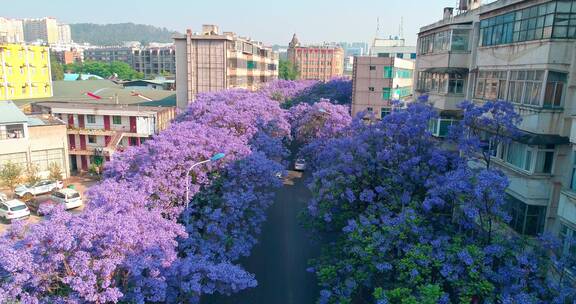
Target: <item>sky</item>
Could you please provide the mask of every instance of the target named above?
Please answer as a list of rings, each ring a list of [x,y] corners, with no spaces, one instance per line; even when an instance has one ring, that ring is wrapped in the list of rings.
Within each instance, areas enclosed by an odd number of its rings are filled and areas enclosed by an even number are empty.
[[[199,32],[202,24],[218,24],[221,31],[232,31],[242,36],[247,36],[270,45],[274,44],[287,45],[295,32],[302,43],[340,42],[370,42],[376,34],[378,17],[380,20],[380,37],[398,36],[401,17],[404,21],[404,36],[409,44],[415,45],[417,32],[420,27],[441,20],[443,8],[456,5],[457,0],[356,0],[352,1],[332,0],[291,0],[287,1],[261,0],[218,1],[202,0],[165,0],[159,1],[141,0],[137,1],[119,0],[74,1],[66,0],[21,0],[2,7],[0,16],[15,18],[52,16],[64,23],[82,23],[86,22],[102,24],[128,22],[148,24],[182,32],[189,28]]]

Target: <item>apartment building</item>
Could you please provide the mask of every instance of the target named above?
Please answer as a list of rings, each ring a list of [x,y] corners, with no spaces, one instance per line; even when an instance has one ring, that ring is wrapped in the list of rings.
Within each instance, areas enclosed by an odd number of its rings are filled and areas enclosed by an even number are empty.
[[[509,212],[512,217],[510,226],[520,234],[534,235],[547,231],[555,233],[564,240],[576,235],[576,125],[574,121],[576,110],[576,0],[500,0],[481,6],[479,1],[464,1],[459,14],[455,15],[453,9],[445,9],[443,20],[421,28],[418,41],[417,76],[417,89],[420,94],[427,94],[440,113],[437,136],[444,136],[448,126],[459,116],[457,104],[465,98],[477,102],[499,99],[511,102],[524,120],[519,127],[523,133],[508,144],[500,146],[494,156],[494,163],[505,172],[511,181],[507,190]],[[562,252],[571,258],[574,248],[566,241]],[[576,258],[570,267],[576,271]]]
[[[0,17],[0,43],[20,43],[24,42],[24,37],[23,24],[22,20]]]
[[[288,59],[296,68],[298,72],[298,79],[328,81],[333,78],[342,76],[344,72],[344,50],[339,46],[326,45],[324,46],[302,46],[295,33],[288,47]]]
[[[167,75],[165,74],[176,75],[176,70],[175,49],[173,45],[170,46],[160,47],[151,47],[151,46],[134,50],[133,54],[132,67],[137,71],[143,73],[145,77],[157,75]]]
[[[360,112],[366,111],[374,114],[376,118],[380,119],[392,111],[392,101],[397,100],[401,101],[411,98],[413,93],[413,83],[414,61],[391,57],[381,57],[361,56],[355,58],[352,78],[353,82],[352,109],[352,115],[355,116]]]
[[[58,44],[63,45],[71,44],[72,42],[71,30],[70,25],[66,24],[58,24]]]
[[[388,39],[380,38],[374,38],[372,44],[370,48],[370,56],[381,57],[393,57],[402,59],[406,59],[415,60],[417,52],[416,51],[416,46],[406,45],[405,39],[397,37],[389,37]]]
[[[39,46],[30,46],[18,44],[0,44],[0,100],[10,100],[36,98],[48,97],[52,96],[52,87],[49,52],[47,47]]]
[[[278,79],[278,56],[271,48],[249,38],[242,38],[231,32],[220,33],[218,27],[214,25],[204,25],[202,33],[194,33],[189,29],[185,35],[174,36],[176,52],[176,79],[177,101],[179,109],[185,109],[198,93],[217,91],[232,88],[239,88],[251,90],[257,90],[262,84]]]
[[[59,39],[59,28],[58,23],[56,19],[51,17],[45,17],[43,18],[27,19],[23,19],[24,36],[25,42],[35,42],[40,41],[49,44],[53,44],[58,43]]]
[[[137,47],[99,47],[95,48],[89,48],[84,50],[84,61],[99,61],[106,62],[110,63],[116,61],[123,62],[133,66],[134,60],[134,52],[140,48]]]
[[[47,177],[49,174],[49,166],[56,164],[60,167],[64,178],[69,177],[68,147],[66,129],[66,124],[62,121],[50,115],[24,115],[20,109],[10,101],[0,101],[0,150],[0,166],[8,162],[20,165],[24,169],[32,165],[36,166],[38,173],[41,177]]]
[[[121,151],[127,147],[140,145],[147,139],[165,129],[174,118],[176,113],[175,107],[159,107],[135,105],[117,104],[58,102],[40,102],[33,105],[34,112],[49,113],[67,122],[67,134],[69,147],[70,163],[71,170],[76,172],[89,170],[91,164],[100,164],[105,160],[109,160],[116,151]]]

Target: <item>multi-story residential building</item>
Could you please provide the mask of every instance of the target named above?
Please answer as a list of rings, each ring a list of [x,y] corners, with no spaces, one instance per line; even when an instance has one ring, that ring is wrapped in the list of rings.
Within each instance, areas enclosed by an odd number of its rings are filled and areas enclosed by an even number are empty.
[[[147,139],[165,129],[166,129],[175,116],[175,107],[156,107],[136,105],[116,104],[81,103],[55,102],[40,102],[33,105],[34,112],[49,113],[67,122],[67,129],[70,159],[70,167],[72,171],[87,171],[91,164],[101,164],[104,159],[109,160],[115,152],[129,146],[137,146]]]
[[[143,73],[146,77],[156,75],[167,75],[165,74],[176,75],[176,70],[175,49],[173,45],[170,46],[156,47],[151,47],[151,46],[134,50],[133,55],[133,68],[137,71]]]
[[[29,19],[23,19],[24,34],[24,38],[26,42],[35,42],[40,41],[49,44],[53,44],[58,43],[59,39],[59,30],[58,23],[56,19],[51,17],[43,17],[45,18]]]
[[[0,17],[0,43],[20,43],[24,42],[24,37],[23,24],[22,20],[18,19],[13,19]]]
[[[56,61],[62,64],[70,64],[83,61],[83,52],[84,51],[73,48],[72,49],[60,50],[56,50],[56,51],[51,49],[51,56],[55,57]]]
[[[391,37],[388,39],[378,38],[374,38],[373,42],[370,49],[370,56],[383,57],[393,57],[397,58],[415,60],[417,52],[415,46],[407,46],[405,39],[396,37]]]
[[[16,44],[0,44],[0,100],[21,99],[48,97],[52,96],[52,87],[49,52],[47,47],[39,46],[31,46]]]
[[[176,51],[176,86],[178,107],[184,109],[195,97],[199,93],[217,91],[232,88],[240,88],[255,90],[265,83],[278,78],[278,56],[270,47],[266,47],[262,43],[246,38],[239,37],[231,32],[219,33],[218,27],[214,25],[204,25],[202,33],[195,34],[189,29],[185,35],[174,36]]]
[[[110,63],[116,61],[123,62],[133,66],[134,58],[133,53],[140,48],[137,47],[100,47],[96,48],[89,48],[84,50],[84,61],[99,61],[106,62]]]
[[[576,1],[526,0],[500,0],[481,6],[478,0],[469,0],[460,14],[454,16],[451,9],[445,10],[444,19],[420,29],[418,43],[418,56],[416,64],[418,93],[427,94],[441,115],[437,123],[437,135],[444,135],[453,118],[458,116],[458,103],[465,99],[481,103],[486,100],[502,99],[513,103],[517,112],[522,116],[521,136],[515,137],[511,143],[499,146],[494,156],[494,163],[505,172],[511,181],[507,190],[509,209],[512,220],[510,224],[519,234],[534,235],[547,231],[556,233],[565,239],[576,235],[576,142],[574,117],[576,113]],[[564,251],[569,256],[574,248],[566,241]],[[576,258],[571,267],[576,270]]]
[[[301,45],[295,33],[288,47],[288,59],[296,68],[298,72],[298,78],[310,80],[328,81],[333,78],[342,76],[344,68],[343,66],[344,60],[344,50],[339,46],[328,45],[324,46],[301,46]]]
[[[72,43],[71,30],[70,25],[66,24],[58,24],[58,44],[66,45]]]
[[[414,61],[391,57],[377,57],[363,56],[361,57],[355,57],[354,63],[353,76],[352,115],[355,116],[360,112],[366,111],[374,114],[376,118],[381,118],[392,111],[392,100],[405,100],[411,97],[413,93],[413,81]]]
[[[57,164],[60,168],[64,178],[69,177],[68,147],[66,129],[66,124],[61,120],[49,115],[36,115],[26,116],[10,101],[0,101],[0,150],[0,166],[8,162],[20,165],[23,169],[33,165],[38,169],[38,174],[42,177],[47,177],[49,174],[49,167],[53,164]]]

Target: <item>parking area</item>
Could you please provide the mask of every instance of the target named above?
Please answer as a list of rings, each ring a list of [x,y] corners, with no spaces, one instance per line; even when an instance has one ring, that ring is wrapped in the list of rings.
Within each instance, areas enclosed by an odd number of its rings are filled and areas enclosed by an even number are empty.
[[[78,191],[83,198],[85,192],[89,187],[97,182],[97,180],[91,177],[85,176],[73,176],[68,179],[64,181],[64,187],[68,187],[71,185],[74,189]],[[42,220],[42,218],[32,213],[29,218],[23,220],[29,223],[36,223]],[[10,226],[10,224],[0,220],[0,235],[7,230]],[[50,194],[45,194],[36,196],[36,199],[40,202],[42,202],[50,199]],[[84,205],[76,209],[70,210],[70,212],[75,213],[80,213],[84,210]],[[11,197],[11,193],[8,192],[7,189],[0,189],[2,193],[4,193],[10,197]]]

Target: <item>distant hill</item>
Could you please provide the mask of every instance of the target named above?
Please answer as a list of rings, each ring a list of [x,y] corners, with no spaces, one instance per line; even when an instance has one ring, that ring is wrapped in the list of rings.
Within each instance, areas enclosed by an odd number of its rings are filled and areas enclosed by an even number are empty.
[[[121,45],[126,41],[140,41],[143,45],[152,42],[172,42],[171,36],[177,32],[165,28],[161,28],[149,25],[129,23],[108,24],[78,23],[76,24],[71,24],[71,30],[72,38],[75,42],[82,43],[86,42],[95,45]]]

